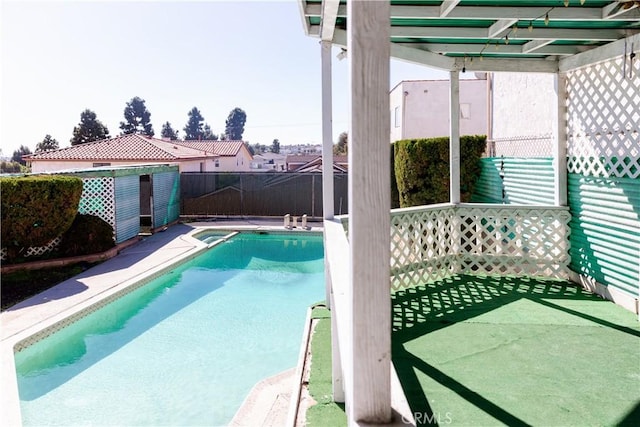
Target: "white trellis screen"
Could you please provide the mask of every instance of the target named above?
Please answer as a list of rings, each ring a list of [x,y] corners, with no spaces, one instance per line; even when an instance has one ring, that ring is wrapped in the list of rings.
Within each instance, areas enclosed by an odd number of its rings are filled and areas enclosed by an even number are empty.
[[[619,58],[572,71],[567,76],[568,103],[567,108],[568,124],[568,172],[592,176],[640,178],[640,61],[623,64],[623,57]]]
[[[618,291],[637,299],[640,280],[640,190],[640,62],[621,57],[576,69],[567,73],[567,159],[569,203],[573,217],[571,224],[572,232],[571,269],[586,278],[588,283],[594,282],[607,286],[609,292]]]
[[[514,205],[494,205],[466,204],[459,205],[441,204],[393,210],[391,214],[391,288],[396,290],[422,284],[456,274],[507,274],[567,278],[569,261],[569,227],[570,215],[566,207],[541,207]]]

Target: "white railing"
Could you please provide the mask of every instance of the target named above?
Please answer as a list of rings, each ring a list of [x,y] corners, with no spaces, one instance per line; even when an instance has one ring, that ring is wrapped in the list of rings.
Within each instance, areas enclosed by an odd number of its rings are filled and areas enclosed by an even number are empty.
[[[434,205],[391,210],[391,266],[390,291],[412,287],[456,274],[505,274],[567,278],[569,273],[569,211],[567,207],[476,204],[440,204]],[[332,312],[332,357],[333,397],[336,402],[345,402],[345,387],[353,384],[353,346],[351,304],[351,287],[349,281],[349,244],[347,236],[348,218],[344,216],[325,221],[324,225],[327,301]],[[392,401],[399,398],[410,414],[394,371],[392,369]]]
[[[569,229],[570,214],[567,207],[519,205],[471,204],[438,204],[418,207],[391,210],[391,289],[396,290],[419,285],[456,274],[503,274],[561,278],[569,278]],[[328,254],[332,251],[332,239],[328,235],[325,243]],[[349,226],[345,218],[341,218],[345,229]]]
[[[467,204],[456,205],[440,204],[406,209],[396,209],[391,211],[391,273],[391,288],[395,290],[422,284],[455,274],[504,274],[567,278],[569,260],[569,208],[514,205]]]

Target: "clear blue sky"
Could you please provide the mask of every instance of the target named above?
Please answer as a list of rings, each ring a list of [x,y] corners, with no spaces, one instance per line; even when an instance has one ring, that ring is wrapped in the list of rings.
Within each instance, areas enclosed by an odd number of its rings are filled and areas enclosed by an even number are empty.
[[[243,138],[251,143],[269,144],[277,137],[282,144],[321,143],[321,93],[320,48],[318,39],[305,36],[297,2],[293,0],[272,1],[140,2],[110,1],[2,1],[0,12],[1,48],[1,93],[0,146],[7,157],[22,144],[33,149],[49,133],[66,148],[84,109],[92,109],[113,135],[119,134],[125,103],[135,96],[145,99],[157,137],[166,120],[182,134],[191,108],[197,106],[214,133],[223,132],[226,118],[233,108],[240,107],[248,114]],[[334,142],[339,133],[347,129],[347,60],[339,61],[333,55],[334,111]],[[392,61],[390,87],[405,79],[448,78],[447,73],[398,61]]]

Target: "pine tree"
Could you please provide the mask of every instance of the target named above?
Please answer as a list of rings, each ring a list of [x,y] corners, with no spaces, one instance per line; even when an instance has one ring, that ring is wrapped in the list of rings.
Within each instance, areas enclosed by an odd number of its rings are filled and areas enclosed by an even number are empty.
[[[230,140],[242,140],[242,136],[244,132],[244,126],[246,122],[246,114],[241,108],[235,107],[230,113],[226,121],[225,133],[229,141]]]
[[[137,96],[132,98],[130,102],[127,102],[124,111],[124,115],[126,122],[120,122],[120,128],[123,134],[142,134],[151,137],[155,134],[152,126],[150,122],[151,113],[147,109],[145,105],[145,101]]]
[[[36,145],[36,150],[35,148],[36,153],[38,152],[57,149],[59,148],[59,144],[57,140],[51,137],[51,135],[47,134],[43,140]]]
[[[271,152],[277,154],[281,153],[280,152],[280,143],[278,139],[274,139],[271,146]]]
[[[185,135],[184,140],[198,140],[203,139],[204,135],[203,125],[204,119],[199,110],[195,106],[193,109],[189,111],[188,115],[189,117],[188,122],[184,128]]]
[[[96,117],[96,114],[92,111],[87,109],[81,113],[81,117],[79,125],[73,128],[73,136],[70,141],[72,146],[73,146],[85,143],[109,138],[109,132],[106,126],[101,123]]]
[[[12,156],[11,161],[14,162],[18,163],[24,166],[26,165],[26,161],[22,159],[24,155],[32,154],[31,150],[26,146],[22,145],[21,145],[18,150],[14,151]]]
[[[217,141],[218,139],[218,135],[214,134],[213,133],[209,125],[205,123],[204,128],[203,135],[203,139],[206,140],[210,140]]]
[[[177,131],[174,130],[171,125],[168,121],[162,125],[161,137],[164,138],[168,138],[171,140],[177,140],[178,138]]]

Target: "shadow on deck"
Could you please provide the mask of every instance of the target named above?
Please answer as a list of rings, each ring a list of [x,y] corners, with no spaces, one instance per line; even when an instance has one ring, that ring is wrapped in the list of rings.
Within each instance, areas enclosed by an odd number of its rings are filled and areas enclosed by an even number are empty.
[[[634,314],[564,281],[524,278],[462,275],[394,293],[392,297],[393,321],[392,330],[393,362],[418,425],[543,425],[547,426],[640,425],[640,326]]]

